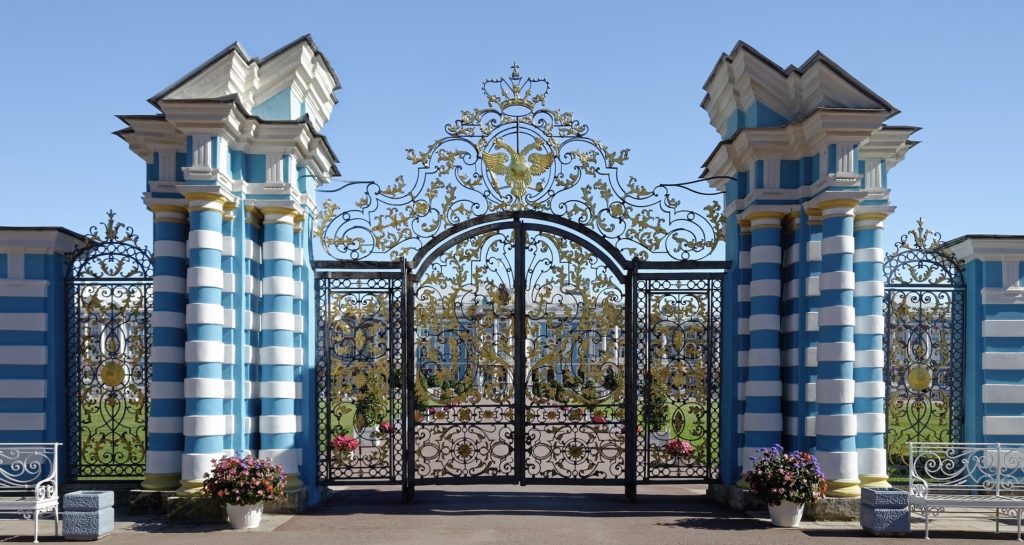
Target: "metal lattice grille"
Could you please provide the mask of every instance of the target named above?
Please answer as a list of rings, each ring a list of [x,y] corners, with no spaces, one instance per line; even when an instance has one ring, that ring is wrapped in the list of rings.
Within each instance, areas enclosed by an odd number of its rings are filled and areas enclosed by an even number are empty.
[[[66,282],[67,305],[68,423],[69,474],[72,480],[125,480],[140,479],[144,476],[147,445],[147,419],[149,415],[150,353],[152,301],[152,258],[148,250],[140,244],[132,229],[114,220],[114,214],[110,211],[107,223],[91,229],[86,246],[72,254]]]
[[[902,238],[895,252],[888,255],[884,267],[886,286],[884,301],[886,325],[885,344],[885,366],[888,464],[890,477],[904,480],[908,474],[908,442],[962,442],[965,286],[960,263],[943,249],[940,235],[923,227],[921,220],[918,228]]]

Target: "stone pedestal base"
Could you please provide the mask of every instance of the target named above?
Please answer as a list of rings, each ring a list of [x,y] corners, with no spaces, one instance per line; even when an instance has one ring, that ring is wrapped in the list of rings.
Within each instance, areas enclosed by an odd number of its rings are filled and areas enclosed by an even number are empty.
[[[167,512],[167,500],[171,497],[177,496],[177,492],[172,490],[159,491],[151,490],[138,490],[132,490],[129,494],[129,513],[134,514],[161,514]]]
[[[856,520],[859,515],[860,498],[825,498],[813,504],[805,504],[804,519],[814,521],[843,521]],[[717,503],[741,512],[757,512],[764,515],[768,510],[767,504],[756,497],[748,490],[743,489],[736,485],[710,484],[707,491],[707,496]]]
[[[81,541],[91,541],[100,539],[110,534],[114,527],[114,511],[113,507],[115,498],[113,491],[77,491],[64,495],[63,535],[66,540]]]
[[[215,499],[199,496],[172,496],[167,498],[166,503],[167,518],[169,522],[184,523],[213,523],[226,522],[226,511],[223,503]]]
[[[869,533],[879,536],[902,536],[910,533],[910,515],[908,507],[908,495],[906,491],[889,488],[881,489],[863,488],[860,506],[860,520],[862,528]]]

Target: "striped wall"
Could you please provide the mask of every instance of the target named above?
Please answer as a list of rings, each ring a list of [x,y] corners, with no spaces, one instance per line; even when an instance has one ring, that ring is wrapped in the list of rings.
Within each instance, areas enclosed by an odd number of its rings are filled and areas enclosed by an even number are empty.
[[[804,248],[804,254],[806,262],[806,274],[802,284],[803,343],[801,345],[801,384],[804,402],[802,409],[803,430],[801,436],[802,443],[801,450],[812,451],[816,450],[816,418],[818,413],[817,396],[819,309],[820,305],[821,247],[822,235],[820,209],[810,209],[806,214],[806,222],[807,242]]]
[[[738,257],[739,266],[737,279],[738,315],[738,323],[737,328],[738,334],[737,353],[738,379],[737,384],[738,412],[736,416],[737,423],[738,459],[741,471],[746,471],[750,469],[752,456],[746,448],[745,418],[747,413],[746,386],[749,376],[750,322],[750,257],[751,235],[749,221],[740,220],[739,225],[739,243],[740,249]]]
[[[790,215],[784,224],[783,251],[782,326],[782,394],[784,419],[782,445],[788,450],[795,450],[798,446],[800,402],[799,381],[799,360],[801,335],[799,305],[802,276],[801,265],[801,224],[799,215]]]
[[[970,235],[950,242],[947,246],[957,257],[965,261],[966,303],[966,351],[964,381],[965,419],[964,432],[966,441],[1024,442],[1024,236],[998,236]]]
[[[0,228],[0,442],[25,442],[64,441],[66,405],[64,338],[65,334],[64,277],[66,269],[64,254],[83,242],[80,236],[62,229]]]

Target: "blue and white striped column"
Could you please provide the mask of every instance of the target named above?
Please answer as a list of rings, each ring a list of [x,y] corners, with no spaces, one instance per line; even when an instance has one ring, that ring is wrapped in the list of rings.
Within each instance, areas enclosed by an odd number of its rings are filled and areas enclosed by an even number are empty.
[[[243,407],[244,399],[245,370],[241,353],[244,342],[242,336],[244,326],[240,320],[245,301],[238,285],[242,263],[237,250],[236,239],[243,212],[237,209],[235,203],[229,203],[223,216],[222,231],[223,240],[222,267],[224,274],[224,285],[221,299],[224,310],[224,319],[222,335],[225,349],[223,374],[224,386],[224,414],[230,415],[232,422],[230,426],[231,432],[226,439],[225,449],[233,451],[243,451],[244,417]]]
[[[800,215],[791,213],[786,219],[783,235],[783,250],[782,329],[782,396],[784,420],[783,425],[783,446],[788,450],[796,450],[798,445],[800,402],[798,374],[800,355],[800,315],[799,311],[801,275],[801,228]]]
[[[307,216],[298,216],[295,221],[295,227],[293,231],[293,247],[294,251],[293,274],[295,285],[295,294],[293,302],[294,334],[293,338],[295,350],[296,366],[296,382],[294,387],[295,413],[299,422],[308,421],[304,410],[305,406],[301,401],[303,397],[303,379],[306,375],[308,369],[305,352],[306,340],[306,316],[303,309],[310,308],[306,304],[306,271],[309,270],[304,261],[305,257],[304,252],[306,233],[305,229]],[[303,435],[303,427],[298,424],[298,447],[310,444]],[[300,471],[305,471],[311,468],[303,467],[303,459],[300,455],[299,467]],[[288,485],[294,487],[295,482]],[[315,308],[310,310],[315,314]],[[312,372],[315,373],[315,365]],[[310,374],[311,378],[316,374]]]
[[[189,195],[190,229],[188,245],[189,263],[187,274],[188,303],[186,307],[186,339],[185,348],[186,377],[184,381],[185,415],[183,424],[185,452],[182,456],[181,492],[197,492],[202,483],[203,474],[211,467],[211,460],[219,457],[231,448],[227,437],[232,433],[233,423],[231,416],[225,413],[225,401],[231,394],[231,384],[224,380],[225,345],[223,339],[225,311],[222,302],[224,279],[221,260],[223,252],[222,218],[226,199],[220,195],[200,193]]]
[[[855,338],[856,354],[854,366],[855,392],[854,410],[857,415],[857,432],[856,441],[860,483],[862,487],[888,487],[885,438],[886,428],[883,337],[884,333],[883,297],[884,293],[883,262],[885,258],[882,242],[883,226],[887,214],[880,212],[857,213],[855,220],[855,249],[854,260],[855,284],[854,305],[856,312]]]
[[[146,455],[146,474],[141,486],[144,490],[175,490],[181,479],[181,462],[184,445],[183,422],[185,411],[183,383],[185,376],[184,348],[186,340],[186,243],[188,232],[188,216],[183,202],[181,206],[153,204],[149,207],[153,213],[154,261],[152,327],[152,344],[150,356],[150,413],[148,421],[148,449]]]
[[[781,443],[783,422],[782,404],[780,316],[782,288],[782,219],[784,214],[780,212],[754,212],[745,216],[751,226],[750,273],[750,316],[749,320],[750,346],[748,353],[748,374],[745,388],[746,412],[744,416],[745,450],[745,470],[749,469],[758,450]]]
[[[300,418],[298,414],[297,398],[301,389],[301,360],[296,358],[294,305],[295,297],[294,263],[295,259],[294,228],[297,212],[292,208],[263,207],[262,277],[262,310],[260,318],[260,377],[259,392],[261,401],[259,422],[261,458],[270,457],[283,466],[288,475],[287,489],[302,487],[299,471],[301,452],[299,446]]]
[[[741,467],[740,486],[746,485],[742,475],[752,467],[745,446],[744,420],[746,413],[746,384],[748,377],[748,364],[750,341],[749,319],[750,313],[750,254],[751,234],[748,221],[740,219],[739,223],[740,240],[737,295],[738,300],[737,349],[737,362],[738,374],[736,387],[739,410],[736,415],[737,421],[738,460]]]
[[[855,316],[853,304],[855,281],[853,266],[854,248],[854,211],[858,202],[853,199],[837,199],[820,203],[823,217],[821,250],[822,254],[822,271],[819,282],[820,292],[818,362],[816,393],[818,408],[815,427],[818,458],[829,485],[828,495],[836,497],[859,497],[860,493],[856,445],[857,419],[854,409],[855,390],[853,372],[855,353],[854,338]]]
[[[255,207],[247,206],[245,210],[245,235],[243,244],[245,275],[243,284],[246,302],[246,309],[244,313],[245,344],[243,355],[246,373],[244,430],[245,449],[254,452],[259,450],[257,423],[260,409],[259,390],[259,366],[257,365],[259,348],[259,315],[261,308],[261,285],[259,280],[262,276],[261,270],[262,254],[260,231],[262,216]]]
[[[807,221],[806,266],[807,270],[802,300],[802,309],[804,316],[804,330],[805,336],[801,374],[801,384],[804,389],[805,411],[801,450],[814,451],[816,446],[815,435],[815,427],[817,412],[817,392],[816,385],[818,369],[818,313],[820,302],[821,248],[822,233],[820,209],[807,209],[806,214]]]

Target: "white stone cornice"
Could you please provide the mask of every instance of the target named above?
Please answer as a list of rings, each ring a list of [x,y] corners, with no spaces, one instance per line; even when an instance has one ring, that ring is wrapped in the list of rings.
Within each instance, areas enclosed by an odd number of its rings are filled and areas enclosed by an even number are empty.
[[[39,227],[0,227],[0,253],[41,254],[68,253],[85,243],[85,239],[83,236],[61,228]]]

